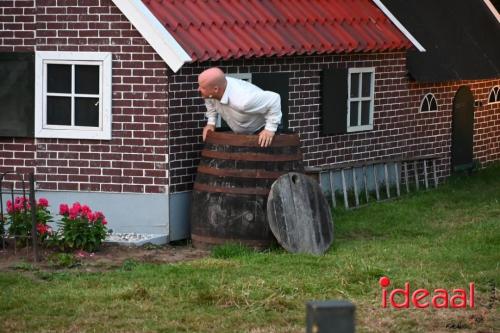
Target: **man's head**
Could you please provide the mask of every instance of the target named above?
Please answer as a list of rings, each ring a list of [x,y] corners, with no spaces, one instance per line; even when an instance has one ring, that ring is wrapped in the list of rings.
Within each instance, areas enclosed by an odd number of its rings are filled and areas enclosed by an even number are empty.
[[[212,67],[202,72],[198,77],[198,82],[199,86],[198,90],[202,98],[208,98],[221,99],[224,93],[227,84],[225,76],[223,71],[216,67]]]

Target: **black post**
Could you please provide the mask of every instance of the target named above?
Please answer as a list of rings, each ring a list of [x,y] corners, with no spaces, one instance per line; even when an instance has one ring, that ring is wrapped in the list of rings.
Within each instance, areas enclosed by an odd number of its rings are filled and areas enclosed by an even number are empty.
[[[354,333],[355,331],[354,317],[355,305],[347,301],[311,301],[306,304],[306,333]]]
[[[35,189],[35,185],[34,174],[30,172],[29,176],[30,186],[30,200],[31,210],[32,228],[31,232],[32,236],[33,247],[34,257],[34,261],[37,262],[39,261],[38,248],[37,239],[37,235],[36,222],[37,224],[36,213],[37,208],[36,206]]]

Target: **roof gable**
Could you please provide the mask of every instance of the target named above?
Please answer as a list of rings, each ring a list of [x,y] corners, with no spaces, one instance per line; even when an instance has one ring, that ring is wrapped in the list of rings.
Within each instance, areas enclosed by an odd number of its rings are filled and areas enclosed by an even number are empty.
[[[149,11],[140,0],[112,0],[113,2],[134,26],[159,55],[174,72],[181,68],[184,63],[191,61],[191,58],[170,34]]]
[[[248,0],[244,1],[232,0],[209,1],[203,0],[142,0],[147,7],[189,55],[195,61],[216,60],[270,56],[357,52],[378,52],[410,49],[411,43],[376,5],[370,0],[291,0],[287,1],[273,0]]]
[[[426,48],[426,52],[422,53],[409,50],[407,64],[410,75],[418,81],[429,82],[436,82],[456,80],[466,80],[496,78],[500,76],[500,48],[498,47],[500,39],[500,23],[484,1],[428,0],[383,0],[384,3]]]

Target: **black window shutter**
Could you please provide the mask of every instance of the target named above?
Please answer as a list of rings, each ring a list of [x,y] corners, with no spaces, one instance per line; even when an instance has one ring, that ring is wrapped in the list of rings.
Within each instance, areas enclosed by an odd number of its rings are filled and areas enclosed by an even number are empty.
[[[348,87],[348,69],[325,69],[322,73],[322,87],[321,92],[322,96],[321,115],[321,120],[322,124],[321,129],[321,134],[326,135],[339,134],[343,134],[347,133],[347,109]]]
[[[275,92],[279,94],[281,98],[281,103],[282,119],[280,129],[284,131],[288,130],[289,96],[289,81],[290,73],[252,73],[252,84],[253,84],[261,88],[261,89]]]
[[[35,77],[34,66],[34,53],[26,53],[0,53],[0,137],[34,137],[34,81]]]

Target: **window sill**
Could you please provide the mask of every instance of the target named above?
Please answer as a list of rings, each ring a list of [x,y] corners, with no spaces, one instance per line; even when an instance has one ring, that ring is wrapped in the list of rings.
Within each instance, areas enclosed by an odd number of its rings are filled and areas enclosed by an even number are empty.
[[[88,130],[66,129],[41,129],[35,133],[35,138],[49,138],[72,139],[78,139],[101,140],[110,140],[112,139],[110,131],[94,130]]]

